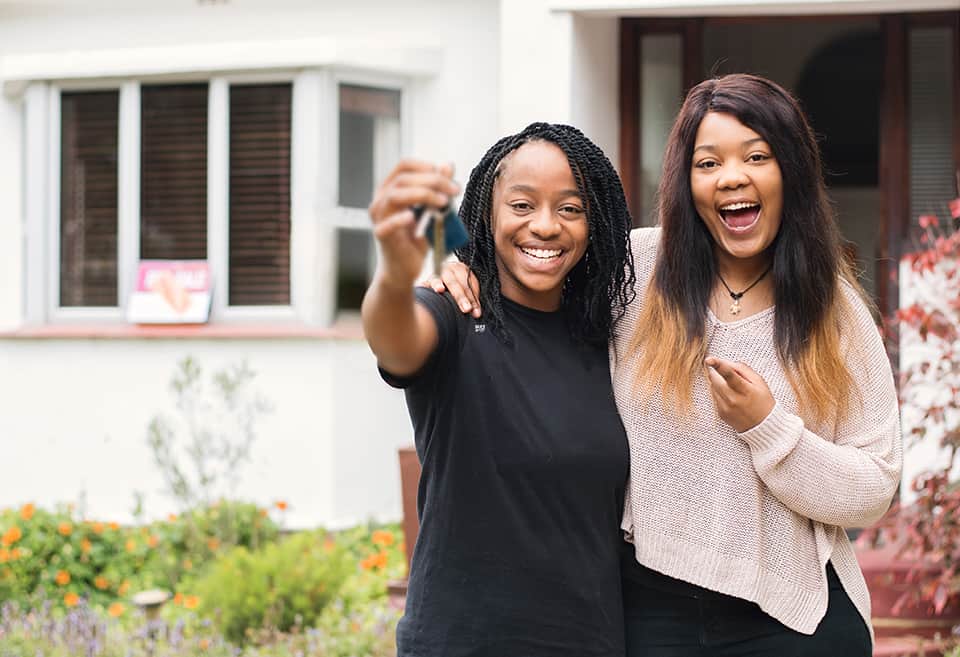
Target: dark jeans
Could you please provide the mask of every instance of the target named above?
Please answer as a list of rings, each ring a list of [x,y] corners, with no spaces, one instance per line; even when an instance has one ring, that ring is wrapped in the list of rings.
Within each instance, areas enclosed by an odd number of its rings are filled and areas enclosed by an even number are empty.
[[[806,635],[792,630],[763,612],[755,603],[704,589],[645,569],[634,562],[634,568],[625,567],[623,582],[627,657],[871,657],[872,647],[867,626],[842,587],[833,567],[828,562],[829,600],[827,613],[813,635]]]

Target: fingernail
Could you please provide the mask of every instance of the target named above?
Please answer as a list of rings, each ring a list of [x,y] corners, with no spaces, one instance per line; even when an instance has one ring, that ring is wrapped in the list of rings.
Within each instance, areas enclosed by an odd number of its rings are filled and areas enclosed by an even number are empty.
[[[463,301],[460,305],[461,310],[464,312],[470,311],[473,307],[471,305]]]

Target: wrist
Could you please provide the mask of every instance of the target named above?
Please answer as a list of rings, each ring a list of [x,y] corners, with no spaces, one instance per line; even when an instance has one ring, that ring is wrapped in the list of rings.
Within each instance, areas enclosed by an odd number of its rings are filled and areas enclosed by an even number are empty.
[[[381,268],[377,268],[370,286],[375,286],[392,295],[412,296],[414,287],[416,282],[414,278],[410,278],[392,273]]]

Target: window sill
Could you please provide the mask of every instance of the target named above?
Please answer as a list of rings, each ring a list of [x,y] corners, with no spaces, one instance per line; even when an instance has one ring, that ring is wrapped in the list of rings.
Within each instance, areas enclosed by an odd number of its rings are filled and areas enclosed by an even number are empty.
[[[359,321],[339,320],[331,327],[317,327],[297,322],[265,323],[224,323],[161,325],[146,325],[115,323],[86,323],[33,325],[0,332],[0,339],[133,339],[163,339],[238,340],[261,339],[268,340],[281,339],[310,339],[363,340],[363,334]]]

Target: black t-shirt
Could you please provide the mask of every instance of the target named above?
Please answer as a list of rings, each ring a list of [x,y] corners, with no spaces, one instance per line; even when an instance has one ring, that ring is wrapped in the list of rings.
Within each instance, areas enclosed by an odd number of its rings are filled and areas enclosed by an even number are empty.
[[[413,556],[405,614],[397,629],[398,657],[621,657],[624,652],[623,619],[618,558],[622,502],[629,464],[626,436],[614,403],[606,348],[579,347],[570,336],[561,313],[540,312],[503,299],[506,325],[514,342],[505,346],[481,320],[461,314],[450,297],[419,288],[415,296],[436,318],[440,344],[417,375],[402,379],[381,372],[390,385],[404,387],[422,470],[418,499],[420,530]]]

